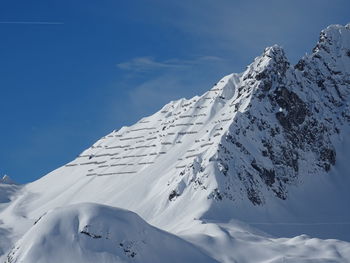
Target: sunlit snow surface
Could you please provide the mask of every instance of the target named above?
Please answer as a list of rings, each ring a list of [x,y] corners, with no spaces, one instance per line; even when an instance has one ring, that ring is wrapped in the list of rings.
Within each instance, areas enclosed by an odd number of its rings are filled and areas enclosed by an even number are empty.
[[[348,166],[350,151],[349,125],[350,119],[350,25],[345,26],[331,26],[324,30],[313,54],[302,59],[295,68],[289,64],[282,49],[276,45],[267,49],[243,73],[227,75],[203,95],[171,102],[153,115],[142,119],[134,125],[116,130],[99,140],[70,163],[23,187],[9,184],[0,184],[0,261],[19,262],[163,262],[255,262],[350,262],[350,190],[350,176]],[[136,255],[124,251],[124,241],[131,246]],[[134,211],[148,223],[133,213],[118,208]]]
[[[167,262],[216,262],[193,245],[175,236],[151,226],[134,213],[121,209],[90,203],[83,203],[62,208],[55,209],[42,216],[9,253],[7,262],[55,263],[68,262],[82,263],[93,262],[152,262],[156,263]]]

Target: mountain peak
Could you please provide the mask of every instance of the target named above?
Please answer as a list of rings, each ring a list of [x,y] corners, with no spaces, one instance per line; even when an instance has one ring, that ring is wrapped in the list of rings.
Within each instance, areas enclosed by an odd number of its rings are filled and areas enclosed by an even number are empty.
[[[340,57],[344,56],[346,57],[350,57],[350,22],[347,26],[337,25],[331,25],[321,31],[320,36],[318,42],[313,50],[313,52],[318,54],[322,56],[323,55],[332,55],[334,59],[334,57]]]
[[[263,67],[265,66],[277,64],[282,62],[283,63],[289,63],[284,51],[284,50],[281,46],[277,45],[273,45],[264,49],[263,54],[258,57],[255,60],[253,64],[254,64],[259,67]]]
[[[263,56],[266,56],[272,58],[285,58],[285,54],[284,49],[280,46],[276,44],[275,45],[268,47],[265,48],[263,54]]]
[[[289,186],[298,184],[304,174],[322,174],[329,171],[335,165],[336,151],[331,139],[341,128],[347,115],[347,109],[341,106],[346,94],[346,80],[337,75],[337,64],[323,54],[326,63],[316,61],[317,55],[308,57],[304,62],[305,71],[291,67],[282,47],[277,45],[266,48],[242,74],[232,74],[223,78],[204,94],[188,100],[182,99],[168,104],[152,116],[144,118],[134,125],[117,130],[102,138],[73,161],[54,173],[75,176],[82,181],[107,182],[118,189],[121,185],[119,180],[127,180],[126,175],[136,182],[143,177],[149,182],[153,180],[156,185],[162,185],[162,200],[155,209],[170,211],[173,203],[185,202],[185,194],[190,199],[193,192],[200,196],[199,200],[208,199],[217,200],[228,199],[235,202],[248,199],[255,205],[264,205],[267,197],[272,195],[283,200],[287,199]],[[155,188],[146,189],[140,186],[131,199],[146,202],[147,198],[159,198],[159,191]],[[345,30],[343,26],[332,26],[324,30],[320,42],[327,40],[330,31]],[[152,217],[152,213],[144,210],[140,204],[139,212],[148,219]],[[86,182],[88,186],[94,187],[92,183]]]
[[[341,32],[341,31],[350,29],[350,23],[349,23],[344,26],[344,25],[337,24],[333,24],[328,26],[320,32],[322,33],[322,32],[326,33],[335,32]]]
[[[282,47],[277,45],[273,45],[273,46],[265,48],[263,52],[260,56],[256,57],[253,63],[248,66],[246,71],[242,75],[242,79],[245,83],[244,86],[251,86],[250,91],[259,90],[265,92],[271,89],[274,84],[284,78],[287,71],[290,67],[290,64],[288,60]],[[262,94],[256,96],[264,96]]]
[[[0,184],[15,184],[13,185],[18,184],[12,180],[8,175],[4,175],[0,180]]]

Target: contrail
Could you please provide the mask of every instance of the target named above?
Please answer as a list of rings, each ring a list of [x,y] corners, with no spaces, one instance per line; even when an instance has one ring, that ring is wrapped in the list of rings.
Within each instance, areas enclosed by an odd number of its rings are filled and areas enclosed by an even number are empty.
[[[40,21],[0,21],[0,24],[15,24],[32,25],[62,25],[65,23],[61,22],[56,22]]]

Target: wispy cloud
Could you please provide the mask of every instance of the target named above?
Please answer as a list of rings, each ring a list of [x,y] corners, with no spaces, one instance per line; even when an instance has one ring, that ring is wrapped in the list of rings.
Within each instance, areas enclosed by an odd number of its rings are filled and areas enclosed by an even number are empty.
[[[137,57],[125,62],[120,63],[116,64],[119,69],[139,72],[143,72],[150,71],[166,69],[184,69],[200,63],[207,62],[206,63],[223,61],[223,59],[215,56],[200,56],[193,59],[172,59],[161,61],[157,61],[152,57]]]
[[[157,61],[153,67],[149,67],[146,78],[138,77],[134,67],[131,71],[133,81],[135,81],[133,85],[125,85],[125,88],[129,90],[130,112],[140,116],[151,113],[157,110],[163,105],[171,100],[179,99],[183,97],[188,98],[201,94],[212,87],[213,84],[226,74],[231,73],[228,64],[227,60],[213,56],[203,56],[193,59],[183,60],[177,59],[173,59],[165,61]]]
[[[157,61],[152,57],[135,57],[137,58],[132,58],[131,60],[117,64],[117,67],[124,70],[141,71],[146,71],[158,69],[171,68],[177,68],[185,66],[183,65],[182,65],[167,61]]]
[[[61,22],[57,22],[43,21],[0,21],[0,24],[11,24],[28,25],[62,25],[65,23]]]

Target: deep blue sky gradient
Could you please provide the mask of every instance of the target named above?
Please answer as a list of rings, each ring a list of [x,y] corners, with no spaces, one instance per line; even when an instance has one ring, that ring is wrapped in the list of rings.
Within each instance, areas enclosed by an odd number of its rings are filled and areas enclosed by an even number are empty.
[[[293,64],[316,44],[320,30],[330,24],[345,24],[349,22],[350,0],[291,1],[271,0],[264,1],[194,0],[183,1],[141,0],[120,1],[62,0],[36,0],[32,1],[18,0],[5,0],[0,2],[0,148],[0,174],[8,174],[15,180],[22,183],[33,181],[69,161],[99,138],[115,129],[134,123],[140,118],[154,112],[167,102],[184,97],[188,98],[208,90],[218,79],[231,72],[240,72],[269,45],[278,44],[284,47]],[[35,22],[51,22],[47,24],[39,24]]]

